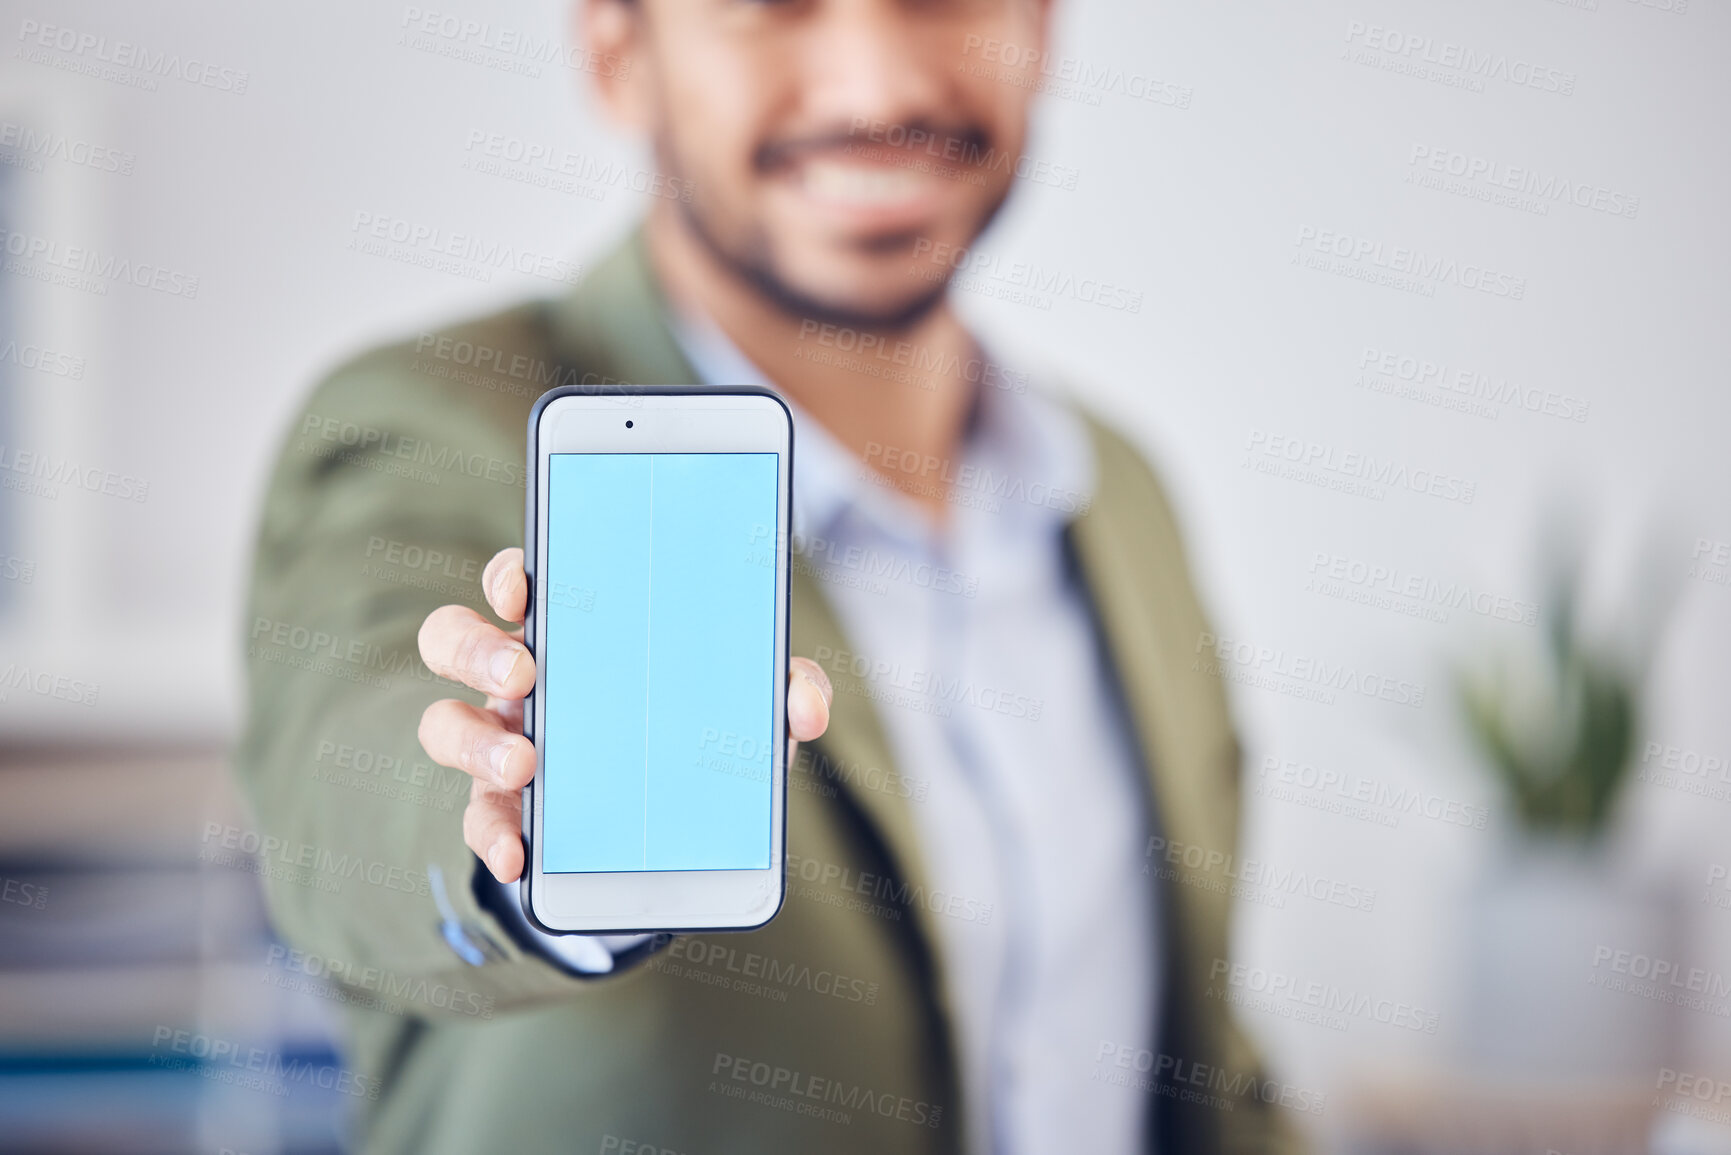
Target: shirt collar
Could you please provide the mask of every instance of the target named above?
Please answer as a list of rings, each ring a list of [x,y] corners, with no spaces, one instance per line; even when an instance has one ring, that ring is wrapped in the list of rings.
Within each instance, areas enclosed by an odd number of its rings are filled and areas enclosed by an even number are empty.
[[[1086,431],[1073,409],[1026,386],[1026,375],[1015,374],[1016,389],[980,385],[976,410],[958,463],[944,471],[939,483],[950,485],[959,514],[979,508],[997,513],[994,523],[1056,532],[1089,506],[1094,484],[1094,461]],[[897,482],[914,483],[921,470],[897,470],[878,460],[874,469],[856,459],[825,427],[790,399],[783,397],[794,419],[798,461],[794,479],[794,530],[797,537],[834,536],[843,517],[859,517],[886,535],[913,543],[928,544],[934,532],[928,512],[897,488]],[[753,385],[774,388],[766,376],[709,318],[676,312],[670,324],[678,344],[705,385]]]

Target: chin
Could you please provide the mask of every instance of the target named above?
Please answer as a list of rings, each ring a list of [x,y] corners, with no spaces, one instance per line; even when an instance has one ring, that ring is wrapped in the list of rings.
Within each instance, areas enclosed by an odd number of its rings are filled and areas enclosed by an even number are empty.
[[[790,319],[864,330],[897,331],[918,324],[942,302],[950,270],[942,264],[915,260],[916,247],[934,231],[948,235],[952,228],[903,230],[794,227],[794,221],[766,216],[753,241],[730,243],[720,241],[701,215],[686,208],[686,220],[703,246],[735,275],[746,281]]]
[[[916,255],[915,244],[925,236],[909,236],[893,246],[876,241],[874,251],[863,251],[856,244],[845,247],[826,246],[828,250],[805,261],[784,261],[780,264],[786,281],[803,295],[832,302],[837,308],[886,315],[902,312],[929,297],[935,289],[941,289],[952,271],[943,262],[932,262]]]
[[[849,329],[895,331],[910,328],[924,319],[941,303],[946,288],[942,282],[913,286],[903,270],[890,277],[878,275],[866,280],[851,280],[841,276],[806,278],[777,278],[773,286],[763,285],[788,313],[804,323],[820,323]]]
[[[945,291],[949,269],[933,265],[931,277],[925,276],[925,268],[911,266],[905,257],[892,262],[874,261],[864,268],[853,262],[827,263],[788,272],[781,280],[789,295],[821,307],[825,315],[856,318],[851,324],[888,328],[904,327],[918,321],[931,311]]]

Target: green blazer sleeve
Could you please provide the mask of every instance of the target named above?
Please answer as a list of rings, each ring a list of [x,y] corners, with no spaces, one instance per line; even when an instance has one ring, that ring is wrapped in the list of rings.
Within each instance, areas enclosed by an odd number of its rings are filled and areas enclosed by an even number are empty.
[[[486,561],[499,549],[521,543],[524,501],[524,421],[537,388],[506,373],[459,371],[455,357],[438,358],[426,337],[356,359],[324,380],[292,423],[268,489],[244,630],[250,703],[236,766],[258,828],[222,836],[257,851],[271,912],[284,937],[372,995],[422,1015],[484,1015],[535,999],[569,994],[585,984],[518,950],[469,893],[475,861],[462,840],[461,817],[470,785],[466,774],[431,765],[415,738],[421,712],[444,696],[480,697],[431,675],[418,658],[417,631],[431,609],[456,601],[486,612],[478,581]],[[479,968],[463,962],[443,938],[430,874],[441,875],[455,912],[503,957]],[[535,348],[535,306],[477,324],[467,337],[482,347]],[[460,329],[438,339],[465,340]]]

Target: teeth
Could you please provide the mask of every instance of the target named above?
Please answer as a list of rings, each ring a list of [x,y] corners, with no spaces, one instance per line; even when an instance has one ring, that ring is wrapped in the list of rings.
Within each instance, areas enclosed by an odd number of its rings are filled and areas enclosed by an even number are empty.
[[[862,206],[881,206],[910,200],[922,194],[928,186],[928,178],[922,174],[901,169],[813,160],[803,165],[804,185],[807,191],[826,199]]]

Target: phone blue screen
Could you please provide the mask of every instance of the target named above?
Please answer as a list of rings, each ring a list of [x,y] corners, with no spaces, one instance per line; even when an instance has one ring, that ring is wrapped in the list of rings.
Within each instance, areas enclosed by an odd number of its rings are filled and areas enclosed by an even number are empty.
[[[544,663],[543,871],[557,873],[768,868],[772,849],[772,756],[778,455],[770,453],[559,454],[549,456]]]

